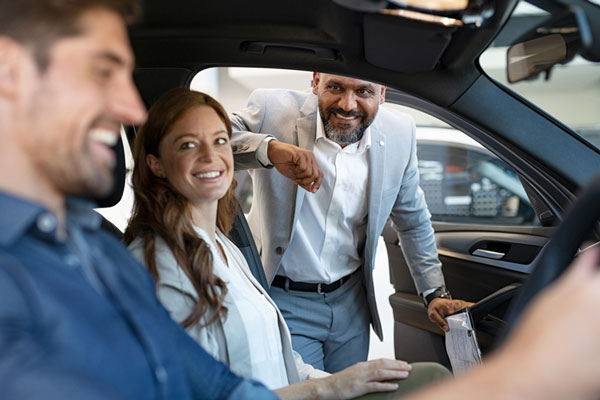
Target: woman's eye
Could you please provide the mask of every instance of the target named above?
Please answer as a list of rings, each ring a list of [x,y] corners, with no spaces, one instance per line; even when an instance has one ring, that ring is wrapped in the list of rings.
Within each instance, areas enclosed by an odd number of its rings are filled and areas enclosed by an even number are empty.
[[[195,143],[191,142],[185,142],[180,145],[180,149],[184,150],[187,149],[191,149],[196,147]]]
[[[225,138],[221,137],[216,139],[216,143],[220,145],[224,145],[228,143],[228,140]]]

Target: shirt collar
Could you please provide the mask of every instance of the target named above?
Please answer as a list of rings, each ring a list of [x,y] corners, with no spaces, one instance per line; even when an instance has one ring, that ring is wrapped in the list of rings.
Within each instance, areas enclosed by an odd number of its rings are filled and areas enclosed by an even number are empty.
[[[101,227],[102,217],[98,212],[94,211],[94,207],[97,205],[96,202],[88,199],[77,197],[68,197],[66,201],[67,213],[67,221],[75,224],[89,230],[96,230]]]
[[[354,153],[361,153],[370,148],[371,146],[371,127],[369,126],[365,131],[361,139],[358,143],[354,143],[345,147],[344,150]],[[321,116],[319,111],[317,111],[317,122],[315,143],[322,139],[337,146],[341,148],[338,144],[332,141],[325,136],[324,128]]]
[[[39,218],[43,215],[50,215],[54,216],[50,211],[41,205],[11,194],[0,191],[0,228],[0,245],[6,247],[14,243],[21,237],[35,224],[39,223]],[[93,211],[94,203],[88,200],[72,197],[74,198],[67,198],[66,204],[67,210],[67,224],[75,224],[87,229],[94,230],[99,229],[101,224],[102,219],[100,215]]]
[[[0,245],[7,247],[13,243],[27,231],[34,223],[39,215],[44,213],[45,209],[42,206],[4,192],[0,192],[0,208],[2,211],[0,214]]]

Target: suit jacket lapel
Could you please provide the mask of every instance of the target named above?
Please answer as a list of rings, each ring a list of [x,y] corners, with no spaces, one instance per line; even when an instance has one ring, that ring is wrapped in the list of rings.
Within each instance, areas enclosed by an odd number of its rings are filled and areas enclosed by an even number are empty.
[[[300,148],[312,151],[314,147],[316,135],[316,119],[318,114],[317,109],[317,100],[316,96],[309,94],[300,110],[302,116],[296,120],[296,142]],[[292,231],[290,234],[290,240],[296,223],[306,191],[304,190],[299,190],[296,185],[296,199],[293,218]]]
[[[369,170],[368,199],[367,197],[368,210],[367,241],[365,248],[370,253],[370,249],[375,248],[373,241],[377,239],[376,230],[380,212],[385,168],[385,135],[380,131],[377,119],[371,126],[371,145],[368,156]],[[370,258],[373,254],[366,254]],[[367,258],[365,261],[368,262]]]
[[[299,147],[309,150],[313,149],[316,136],[316,119],[318,114],[317,109],[317,97],[311,94],[309,94],[300,110],[302,116],[296,120],[296,128],[297,142]]]

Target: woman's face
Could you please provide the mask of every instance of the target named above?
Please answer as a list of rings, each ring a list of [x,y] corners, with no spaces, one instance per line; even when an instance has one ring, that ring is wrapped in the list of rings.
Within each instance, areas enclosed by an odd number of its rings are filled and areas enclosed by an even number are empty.
[[[217,201],[224,196],[231,184],[233,177],[233,157],[230,142],[225,125],[219,117],[215,110],[208,106],[201,105],[190,109],[185,112],[161,141],[159,147],[159,158],[149,154],[147,160],[148,164],[155,175],[166,178],[177,191],[185,197],[194,205],[205,202]]]

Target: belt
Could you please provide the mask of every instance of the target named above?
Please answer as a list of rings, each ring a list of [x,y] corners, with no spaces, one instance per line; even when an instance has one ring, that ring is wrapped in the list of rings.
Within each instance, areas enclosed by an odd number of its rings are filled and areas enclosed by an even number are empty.
[[[272,283],[272,286],[292,290],[305,292],[328,293],[337,289],[349,280],[357,271],[357,270],[329,284],[321,283],[314,283],[296,282],[284,276],[276,275]]]

